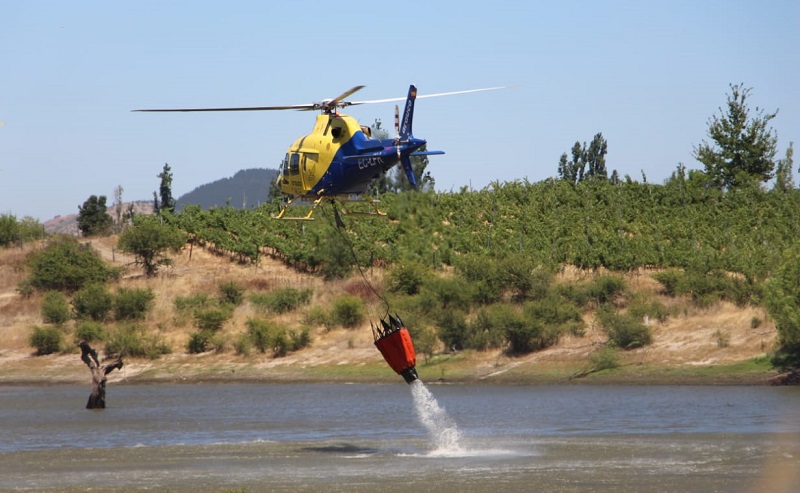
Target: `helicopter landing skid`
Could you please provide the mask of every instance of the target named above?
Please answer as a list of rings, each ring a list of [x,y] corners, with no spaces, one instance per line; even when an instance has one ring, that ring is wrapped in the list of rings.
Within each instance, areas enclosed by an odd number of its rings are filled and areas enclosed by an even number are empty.
[[[285,200],[278,215],[272,215],[273,219],[309,221],[314,219],[313,215],[317,207],[324,202],[339,203],[342,209],[342,214],[354,216],[386,216],[386,213],[379,210],[377,206],[378,200],[372,199],[361,194],[349,194],[345,195],[324,196],[313,200],[303,197],[294,197]],[[311,208],[305,216],[285,216],[286,212],[290,206],[306,206]],[[366,211],[349,208],[347,204],[366,204],[369,210]]]

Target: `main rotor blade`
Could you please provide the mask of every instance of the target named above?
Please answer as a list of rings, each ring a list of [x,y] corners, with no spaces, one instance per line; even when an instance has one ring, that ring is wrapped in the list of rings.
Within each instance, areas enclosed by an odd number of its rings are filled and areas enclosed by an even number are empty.
[[[278,106],[248,107],[213,108],[191,108],[169,109],[143,109],[131,110],[135,112],[205,112],[238,111],[252,111],[275,110],[295,110],[316,109],[315,104],[302,104],[298,105]]]
[[[365,87],[364,85],[359,85],[352,88],[333,99],[329,102],[331,105],[335,105],[342,101],[342,100],[346,98]]]
[[[471,93],[489,91],[517,87],[510,84],[510,86],[501,86],[485,88],[466,90],[447,92],[443,93],[427,94],[418,95],[417,99],[436,97],[453,95]],[[351,102],[350,105],[369,104],[390,102],[399,101],[404,101],[407,97],[399,97],[395,98],[389,98],[385,99]]]

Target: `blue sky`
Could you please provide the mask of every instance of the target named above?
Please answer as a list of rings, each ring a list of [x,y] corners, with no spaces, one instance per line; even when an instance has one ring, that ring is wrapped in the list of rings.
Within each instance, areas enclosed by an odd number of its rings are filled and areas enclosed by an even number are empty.
[[[692,157],[692,148],[706,138],[708,119],[719,112],[732,83],[751,87],[750,109],[781,110],[771,124],[779,138],[779,159],[791,140],[800,143],[800,1],[506,1],[286,2],[238,1],[0,1],[0,10],[0,212],[46,220],[56,215],[74,213],[90,195],[106,195],[111,205],[115,187],[123,186],[123,200],[150,200],[165,162],[171,164],[175,197],[246,168],[276,167],[292,141],[312,130],[314,115],[306,112],[200,113],[151,114],[130,112],[135,108],[273,105],[307,103],[334,96],[355,85],[367,85],[352,101],[405,96],[409,83],[417,84],[420,94],[514,84],[515,89],[419,100],[413,132],[446,155],[431,157],[430,169],[440,191],[487,187],[492,181],[539,180],[556,176],[559,157],[577,141],[589,141],[600,131],[608,141],[607,167],[636,180],[661,184],[681,162],[691,169],[702,168]],[[390,103],[352,107],[346,112],[369,124],[378,118],[391,128],[394,110]]]

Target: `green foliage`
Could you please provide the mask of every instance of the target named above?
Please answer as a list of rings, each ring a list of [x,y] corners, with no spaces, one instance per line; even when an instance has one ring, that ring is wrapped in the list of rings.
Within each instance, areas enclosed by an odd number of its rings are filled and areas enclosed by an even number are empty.
[[[32,252],[28,258],[28,264],[30,268],[30,275],[27,282],[32,288],[43,291],[52,290],[74,292],[90,284],[102,283],[119,276],[119,271],[108,267],[95,251],[88,245],[81,245],[76,239],[64,236],[55,238],[46,245],[44,249]]]
[[[609,338],[609,341],[616,347],[626,350],[638,348],[650,344],[652,340],[652,336],[650,328],[639,319],[627,313],[618,313],[612,308],[605,306],[598,309],[597,314],[598,320],[602,328]]]
[[[60,326],[67,322],[71,317],[71,312],[69,304],[63,293],[56,291],[50,291],[45,294],[43,299],[41,311],[43,320],[48,323]]]
[[[21,243],[21,235],[19,225],[14,215],[8,214],[0,214],[0,247],[4,247],[16,244]]]
[[[709,120],[708,135],[714,142],[714,146],[704,141],[694,148],[694,157],[705,166],[706,173],[716,185],[730,189],[746,184],[748,180],[753,179],[759,182],[764,182],[770,179],[775,166],[774,157],[777,151],[777,134],[768,126],[770,121],[777,116],[777,110],[773,113],[764,114],[763,110],[756,109],[757,115],[751,119],[747,102],[752,88],[745,88],[743,84],[735,85],[731,84],[731,93],[727,97],[727,108],[724,112],[720,107],[720,116],[714,116]]]
[[[154,276],[160,267],[171,265],[171,261],[166,255],[168,251],[176,252],[186,243],[187,235],[176,226],[166,221],[160,216],[143,216],[135,216],[133,225],[125,229],[121,234],[118,241],[118,247],[123,251],[134,255],[143,268],[146,276]]]
[[[430,275],[430,271],[418,262],[412,261],[406,261],[398,264],[388,271],[386,275],[386,284],[389,291],[395,293],[400,293],[408,295],[414,295],[420,292],[420,290],[425,281]]]
[[[298,331],[289,330],[266,320],[257,319],[248,319],[245,324],[247,329],[246,334],[247,338],[246,342],[240,342],[239,346],[245,348],[251,345],[262,353],[271,350],[274,357],[280,357],[284,356],[290,352],[298,350],[308,346],[311,342],[310,332],[308,328],[304,328],[298,332]]]
[[[290,312],[309,302],[313,293],[312,289],[281,288],[265,293],[251,293],[249,297],[250,302],[261,309],[272,313],[279,314]]]
[[[472,285],[462,277],[453,277],[447,278],[439,277],[435,277],[427,280],[422,289],[422,295],[436,300],[443,309],[454,308],[463,310],[467,310],[471,307],[475,295],[475,291]]]
[[[114,297],[113,307],[116,320],[136,320],[143,319],[151,307],[155,299],[155,294],[150,288],[120,288]]]
[[[438,337],[449,351],[463,350],[469,347],[470,327],[466,320],[466,312],[457,308],[450,307],[445,308],[438,312],[436,319],[437,333]]]
[[[112,295],[104,285],[100,284],[91,284],[82,288],[75,293],[72,298],[72,302],[73,310],[77,319],[90,319],[96,321],[104,321],[113,308],[114,299]]]
[[[484,304],[494,303],[500,300],[506,287],[504,277],[498,266],[498,262],[487,259],[479,255],[471,254],[458,259],[455,265],[462,277],[468,281],[473,287],[474,291],[474,300],[479,303]]]
[[[554,344],[562,333],[569,333],[575,335],[582,335],[584,331],[584,324],[581,311],[578,306],[556,294],[552,293],[539,300],[528,302],[524,307],[524,314],[528,319],[540,321],[546,327],[542,334],[542,347]]]
[[[74,339],[76,343],[82,340],[89,342],[95,342],[104,340],[106,336],[106,330],[101,322],[92,320],[84,320],[75,327]]]
[[[175,308],[180,312],[186,312],[193,313],[200,309],[206,308],[211,306],[211,300],[208,295],[201,293],[196,294],[183,297],[180,296],[175,298],[174,303]]]
[[[568,157],[566,153],[562,154],[559,162],[558,171],[559,178],[569,183],[574,184],[584,180],[593,178],[598,179],[606,179],[608,175],[605,164],[605,156],[607,153],[607,141],[603,138],[602,133],[598,133],[594,137],[591,143],[587,148],[585,141],[582,146],[577,140],[571,149],[572,159],[568,161]]]
[[[171,348],[157,334],[149,333],[144,326],[133,324],[123,324],[111,332],[106,343],[105,352],[107,356],[122,354],[128,357],[144,357],[150,359],[156,359],[163,355],[171,353]]]
[[[171,190],[173,176],[169,165],[165,162],[162,172],[156,176],[160,178],[159,195],[161,200],[160,201],[157,212],[173,212],[175,208],[175,200],[172,195],[172,188]]]
[[[600,304],[610,303],[625,290],[625,283],[623,278],[615,275],[602,274],[596,277],[590,284],[588,288],[588,292],[590,297]]]
[[[219,292],[219,301],[221,304],[225,304],[233,306],[240,306],[244,300],[244,287],[233,281],[225,281],[218,284]]]
[[[498,264],[499,274],[504,286],[512,292],[512,296],[515,301],[521,302],[533,298],[539,298],[545,295],[553,275],[542,268],[536,268],[535,262],[529,257],[519,254],[514,254],[506,257]]]
[[[29,340],[30,345],[36,349],[36,355],[39,356],[51,354],[61,351],[63,344],[63,334],[58,328],[52,327],[41,327],[35,326]]]
[[[113,218],[107,213],[106,196],[102,196],[91,195],[79,209],[77,221],[79,229],[84,237],[110,234],[113,224]]]
[[[619,367],[619,350],[615,347],[607,345],[589,354],[589,359],[594,371],[600,371],[614,369]]]
[[[681,269],[668,269],[652,274],[652,277],[661,284],[663,289],[662,291],[665,295],[674,297],[686,291],[686,275]]]
[[[331,321],[335,324],[343,326],[347,328],[352,328],[362,323],[365,315],[365,310],[363,300],[359,297],[351,295],[343,295],[333,300],[331,308]]]
[[[232,310],[224,308],[207,308],[196,311],[194,316],[195,322],[195,326],[202,331],[213,332],[219,331],[227,320],[231,318],[232,314]]]
[[[199,354],[208,351],[211,344],[213,333],[207,330],[201,330],[191,333],[189,339],[187,342],[187,352],[191,354]]]
[[[765,302],[769,315],[774,321],[778,334],[781,351],[788,355],[790,359],[800,360],[800,282],[800,247],[795,246],[785,251],[781,258],[781,263],[772,276],[766,283],[764,288],[765,294]]]

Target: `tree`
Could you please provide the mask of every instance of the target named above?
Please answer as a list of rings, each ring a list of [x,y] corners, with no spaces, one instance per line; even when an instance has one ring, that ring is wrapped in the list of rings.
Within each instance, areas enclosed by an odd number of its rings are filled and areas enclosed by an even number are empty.
[[[582,181],[586,178],[606,179],[608,177],[605,160],[605,156],[607,153],[607,141],[603,138],[602,133],[597,133],[587,148],[585,141],[582,146],[579,141],[576,141],[571,150],[572,160],[568,161],[568,157],[567,153],[562,154],[559,161],[558,172],[559,177],[574,184]]]
[[[110,231],[113,223],[112,217],[107,214],[106,196],[102,196],[91,195],[79,209],[79,214],[77,220],[79,229],[84,236],[92,236],[106,234]]]
[[[119,355],[115,361],[101,365],[96,352],[85,340],[81,340],[78,345],[81,349],[81,359],[87,366],[92,374],[93,388],[86,405],[86,409],[102,409],[106,407],[105,402],[105,393],[106,389],[107,375],[115,369],[120,370],[123,366],[122,354]]]
[[[778,161],[775,174],[776,180],[774,188],[779,191],[785,192],[793,189],[795,185],[793,177],[793,142],[790,142],[789,146],[786,151],[785,158]]]
[[[710,144],[704,140],[700,145],[694,147],[693,156],[704,165],[706,174],[711,178],[712,182],[721,188],[730,189],[752,179],[764,182],[771,178],[775,165],[773,160],[777,149],[777,134],[767,125],[779,112],[764,114],[764,111],[756,107],[756,115],[751,119],[747,101],[752,88],[744,88],[743,84],[731,85],[731,92],[727,97],[727,111],[719,107],[720,115],[712,117],[708,123],[708,136],[715,144]]]
[[[171,260],[164,255],[167,250],[176,251],[184,245],[187,239],[186,234],[174,226],[164,223],[161,217],[155,216],[136,216],[133,226],[127,228],[119,237],[118,246],[122,251],[135,255],[136,261],[143,266],[145,273],[148,277],[155,276],[160,266],[171,265]]]
[[[160,200],[158,211],[166,211],[173,212],[175,208],[175,201],[173,197],[171,188],[173,175],[172,175],[170,166],[165,162],[162,172],[156,176],[161,179],[159,190]]]

